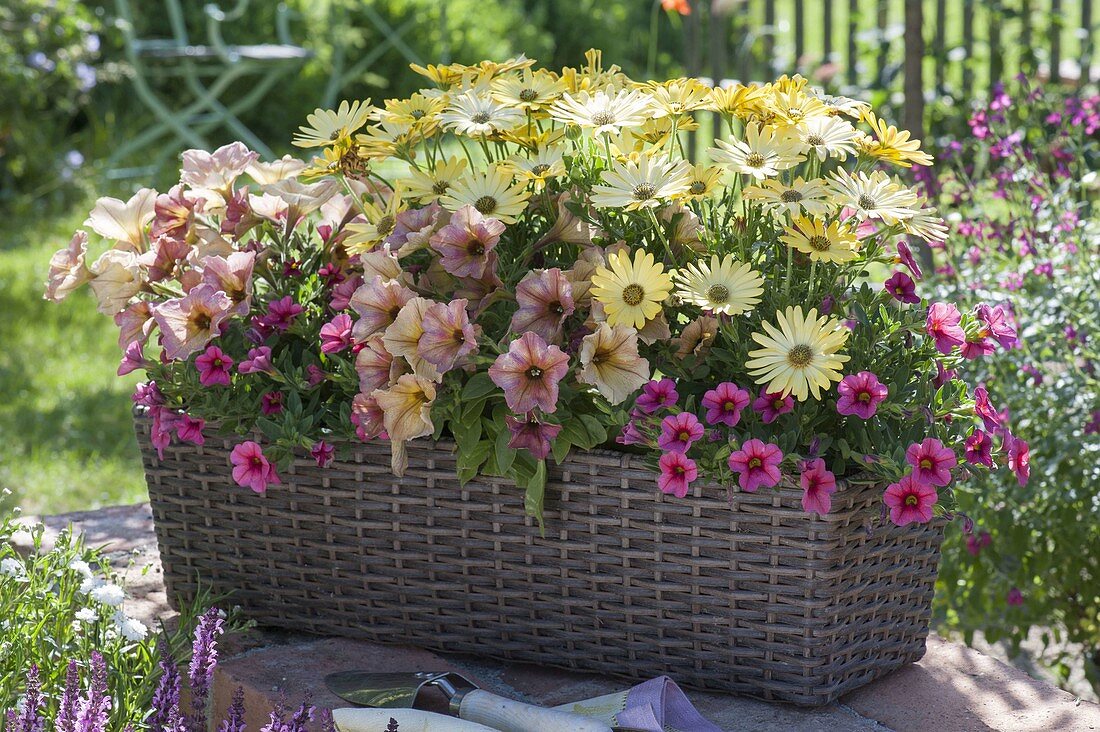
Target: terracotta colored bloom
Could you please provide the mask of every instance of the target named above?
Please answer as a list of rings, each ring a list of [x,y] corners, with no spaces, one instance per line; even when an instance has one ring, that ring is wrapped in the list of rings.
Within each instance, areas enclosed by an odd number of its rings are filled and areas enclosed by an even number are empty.
[[[990,432],[996,433],[1001,430],[1003,420],[1001,415],[993,405],[989,398],[987,390],[983,387],[974,388],[975,408],[976,414],[982,419],[985,429]]]
[[[661,449],[672,452],[686,453],[694,442],[703,436],[704,428],[696,416],[688,412],[666,416],[661,422],[661,432],[658,438],[658,445]]]
[[[417,352],[420,357],[437,367],[441,373],[450,370],[462,359],[477,352],[480,327],[470,323],[467,309],[468,301],[464,299],[457,299],[447,303],[434,303],[424,313],[422,323],[423,333],[418,341]]]
[[[707,423],[711,425],[724,424],[730,427],[736,426],[740,420],[742,410],[747,407],[752,399],[749,391],[741,388],[731,382],[722,382],[715,389],[705,392],[700,404],[707,410],[705,417]],[[787,400],[793,402],[789,396]]]
[[[178,438],[183,441],[187,441],[200,446],[204,444],[205,440],[203,433],[205,426],[205,421],[200,418],[196,418],[186,414],[182,414],[176,427]]]
[[[288,330],[298,315],[304,312],[302,306],[296,303],[290,295],[269,303],[268,313],[262,319],[263,324],[269,328],[282,332]]]
[[[1006,604],[1012,607],[1018,607],[1024,605],[1024,597],[1022,592],[1016,587],[1012,587],[1006,595]]]
[[[945,447],[940,440],[933,438],[927,438],[921,442],[911,444],[906,451],[906,461],[914,467],[912,473],[915,480],[934,486],[947,486],[951,481],[951,475],[950,471],[957,463],[956,455],[949,449]]]
[[[323,440],[315,443],[311,448],[310,453],[317,463],[318,467],[328,467],[333,461],[335,453],[335,448]]]
[[[690,484],[699,476],[696,462],[680,452],[663,453],[659,460],[660,472],[658,478],[658,486],[662,493],[671,494],[679,498],[684,498],[687,494]]]
[[[904,526],[910,523],[926,523],[932,520],[934,506],[939,497],[933,486],[915,478],[913,473],[908,473],[897,483],[890,484],[884,493],[884,503],[890,508],[890,521],[899,526]]]
[[[740,449],[732,453],[728,459],[729,468],[738,475],[738,482],[742,490],[753,493],[760,487],[771,487],[777,485],[782,478],[779,466],[783,458],[783,454],[779,447],[771,443],[766,443],[754,438],[743,443]]]
[[[359,287],[350,298],[349,306],[359,316],[352,331],[355,341],[362,342],[375,333],[384,330],[393,323],[405,304],[415,297],[415,293],[396,281],[388,281],[376,275],[373,279]]]
[[[273,371],[272,358],[272,349],[264,345],[248,350],[247,359],[241,361],[238,365],[238,371],[241,374],[260,373],[267,373]]]
[[[549,343],[560,340],[563,322],[574,312],[575,306],[572,290],[572,284],[559,268],[544,270],[531,272],[524,277],[517,286],[515,296],[519,307],[512,318],[510,327],[513,332],[520,334],[529,331],[536,333]]]
[[[638,354],[638,333],[629,326],[611,326],[602,322],[593,333],[582,338],[578,356],[583,367],[577,376],[579,381],[596,387],[602,395],[613,404],[620,404],[648,380],[650,375],[649,363]]]
[[[526,449],[537,459],[545,459],[550,453],[553,439],[560,433],[562,426],[538,421],[532,412],[524,418],[518,418],[510,415],[505,417],[505,423],[511,434],[507,447],[515,449]]]
[[[212,345],[207,348],[205,352],[196,358],[195,365],[199,372],[200,382],[204,386],[220,385],[230,386],[230,370],[235,362],[218,347]]]
[[[765,387],[760,390],[759,396],[753,402],[752,406],[753,410],[761,414],[764,423],[769,424],[775,421],[781,415],[792,411],[794,407],[794,401],[791,395],[784,396],[779,393],[768,393]]]
[[[320,328],[321,353],[337,353],[343,351],[351,345],[353,340],[352,334],[353,322],[350,316],[346,314],[339,314]]]
[[[441,255],[440,263],[447,272],[455,276],[479,278],[485,276],[487,267],[491,264],[489,255],[495,247],[506,227],[500,220],[483,216],[477,209],[470,205],[463,205],[452,216],[449,223],[433,235],[430,240],[431,247]]]
[[[837,403],[837,412],[842,415],[854,415],[866,420],[871,418],[877,412],[877,406],[885,400],[888,394],[888,388],[880,382],[875,374],[866,371],[856,374],[845,376],[838,385],[837,389],[840,396]]]
[[[267,392],[261,396],[261,410],[263,414],[269,416],[281,413],[283,409],[284,396],[282,392]]]
[[[406,373],[400,377],[395,384],[388,389],[375,391],[373,395],[384,415],[383,422],[391,442],[391,468],[394,474],[399,477],[403,475],[407,466],[407,455],[404,442],[433,433],[434,426],[431,420],[431,407],[437,394],[434,383],[421,377]]]
[[[831,508],[831,496],[836,490],[835,475],[826,469],[824,461],[820,457],[808,462],[802,472],[800,479],[801,486],[804,492],[802,499],[802,508],[809,513],[816,513],[822,516],[827,515]]]
[[[676,404],[678,397],[674,380],[664,378],[659,381],[650,381],[642,386],[642,394],[635,400],[635,407],[645,414],[651,414],[663,408],[667,408]]]
[[[568,371],[569,357],[557,346],[549,345],[539,336],[531,331],[511,342],[508,352],[500,355],[489,369],[490,379],[504,391],[508,407],[515,412],[529,412],[537,407],[548,414],[557,410],[558,384]]]
[[[85,257],[87,249],[87,234],[83,231],[78,231],[73,236],[67,248],[57,251],[50,260],[45,298],[55,302],[60,302],[79,286],[91,279],[92,275],[85,265]]]
[[[966,461],[972,464],[982,464],[992,468],[993,464],[991,453],[992,451],[992,440],[989,434],[980,429],[974,429],[965,442],[965,452],[964,454]]]
[[[921,298],[916,294],[914,281],[906,274],[900,271],[896,271],[885,281],[884,286],[885,291],[900,302],[912,304],[916,304],[920,302]]]
[[[250,487],[255,493],[263,494],[269,485],[281,483],[273,464],[264,456],[260,445],[253,441],[246,441],[237,445],[231,452],[230,459],[233,466],[232,476],[235,482],[242,487]]]
[[[225,293],[234,304],[232,314],[244,316],[249,312],[252,292],[252,277],[256,254],[252,252],[234,252],[227,257],[211,256],[202,259],[203,273],[203,282]]]
[[[1025,486],[1030,478],[1030,452],[1028,442],[1006,433],[1008,467],[1015,473],[1020,486]]]
[[[954,304],[940,302],[931,305],[928,312],[926,322],[926,328],[928,335],[934,339],[937,350],[946,355],[952,351],[953,347],[961,345],[965,342],[965,334],[960,325],[961,315]]]

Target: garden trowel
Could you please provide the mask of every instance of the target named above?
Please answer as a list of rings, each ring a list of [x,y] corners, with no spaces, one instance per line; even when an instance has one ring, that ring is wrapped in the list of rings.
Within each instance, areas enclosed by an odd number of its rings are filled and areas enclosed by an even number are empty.
[[[479,725],[502,732],[611,732],[611,727],[601,721],[569,712],[535,706],[496,695],[481,689],[464,677],[455,673],[397,672],[383,673],[350,671],[331,674],[325,677],[327,688],[339,697],[360,706],[388,709],[409,709],[414,707],[422,690],[433,686],[447,698],[449,713],[474,724],[465,728],[473,732]],[[334,710],[334,718],[341,732],[355,732],[357,710]],[[431,726],[430,721],[424,730],[461,729],[456,726]]]

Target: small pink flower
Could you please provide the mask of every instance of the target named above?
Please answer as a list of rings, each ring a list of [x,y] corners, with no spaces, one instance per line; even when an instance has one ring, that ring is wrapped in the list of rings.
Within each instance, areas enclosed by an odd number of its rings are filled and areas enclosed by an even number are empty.
[[[255,493],[263,494],[269,485],[281,483],[274,467],[264,455],[259,444],[253,441],[245,441],[234,447],[231,453],[230,458],[233,468],[232,475],[235,482],[242,487],[250,487]]]
[[[660,474],[658,478],[658,486],[662,493],[671,494],[679,498],[686,497],[690,484],[699,476],[696,462],[680,452],[666,452],[659,459]]]
[[[329,306],[334,311],[338,312],[347,309],[355,292],[364,284],[364,280],[362,276],[357,274],[353,277],[344,280],[332,286],[331,296]]]
[[[958,377],[957,371],[953,369],[945,369],[942,362],[937,360],[936,364],[937,368],[937,373],[932,379],[932,383],[937,389],[952,380]]]
[[[872,372],[862,371],[857,374],[847,375],[842,379],[837,388],[840,395],[837,404],[837,412],[842,415],[854,415],[866,420],[871,418],[877,412],[877,406],[887,398],[888,389]]]
[[[760,487],[771,487],[777,485],[781,479],[780,464],[783,458],[783,454],[779,447],[771,443],[765,443],[758,439],[751,439],[742,444],[739,450],[732,453],[728,459],[729,468],[735,473],[739,474],[738,483],[745,492],[754,492]]]
[[[288,330],[298,315],[303,312],[302,306],[295,303],[291,295],[269,303],[268,313],[262,319],[263,325],[280,332]]]
[[[983,531],[976,535],[972,533],[967,535],[966,540],[966,550],[973,556],[978,556],[981,550],[992,543],[992,537],[988,532]]]
[[[1022,592],[1016,587],[1012,587],[1006,595],[1006,605],[1013,607],[1018,607],[1024,605],[1024,597]]]
[[[541,337],[532,332],[526,332],[523,336],[512,341],[507,352],[500,355],[489,369],[490,379],[504,391],[508,407],[518,413],[528,412],[537,407],[548,414],[557,410],[558,384],[569,370],[569,356],[556,346],[547,344]]]
[[[975,428],[965,442],[965,449],[964,456],[966,461],[972,464],[981,464],[989,467],[993,467],[992,454],[992,440],[989,434],[982,430]]]
[[[927,438],[920,443],[914,443],[907,448],[906,455],[907,462],[913,467],[913,476],[917,481],[933,486],[947,486],[951,481],[950,469],[958,463],[955,454],[949,449],[944,446],[940,440],[933,438]]]
[[[758,397],[753,402],[752,406],[753,410],[761,414],[764,423],[769,424],[775,421],[781,415],[792,411],[794,407],[794,400],[790,395],[784,396],[780,393],[766,393],[766,388],[762,388]]]
[[[203,445],[205,441],[203,430],[205,427],[205,421],[200,418],[195,418],[185,414],[181,416],[176,428],[177,430],[177,436],[180,440],[190,442],[196,445]]]
[[[802,500],[802,508],[809,513],[816,513],[822,516],[827,515],[831,508],[831,496],[836,490],[835,475],[826,469],[824,460],[818,458],[808,462],[800,477],[801,486],[804,492]]]
[[[322,326],[320,330],[321,352],[326,354],[342,352],[352,344],[352,334],[353,322],[350,316],[342,313],[338,315],[330,321]]]
[[[707,423],[711,425],[724,424],[730,427],[736,426],[740,420],[742,410],[747,407],[752,399],[749,391],[742,389],[732,382],[722,382],[713,389],[706,392],[701,401],[701,406],[707,409],[705,417]]]
[[[248,351],[247,358],[238,364],[238,373],[242,374],[259,373],[268,373],[273,371],[272,360],[272,351],[270,347],[264,346],[259,346]]]
[[[145,368],[147,364],[143,352],[143,342],[139,340],[135,340],[128,345],[125,350],[124,355],[116,372],[119,377]]]
[[[693,413],[684,412],[679,414],[666,416],[661,423],[661,433],[658,438],[658,445],[661,449],[672,452],[686,453],[694,442],[703,436],[704,427]]]
[[[538,334],[548,342],[560,341],[563,322],[576,310],[572,292],[572,284],[559,268],[529,272],[516,287],[515,297],[519,307],[512,317],[510,328],[517,333],[532,331]]]
[[[1019,343],[1017,332],[1010,313],[1001,305],[991,307],[986,304],[980,304],[976,311],[977,316],[984,324],[983,330],[999,342],[1002,348],[1009,349],[1016,347]]]
[[[504,418],[511,435],[507,446],[513,449],[526,449],[536,459],[544,459],[550,454],[553,440],[562,431],[562,426],[538,421],[530,412],[525,418],[519,418],[508,415]]]
[[[911,249],[907,243],[903,240],[898,240],[897,245],[897,254],[896,261],[905,265],[912,273],[915,278],[919,280],[923,277],[923,272],[913,256]]]
[[[897,300],[904,303],[915,304],[920,302],[921,298],[916,294],[914,281],[907,275],[900,271],[895,271],[892,276],[885,281],[884,286],[885,291]]]
[[[929,336],[934,339],[937,350],[945,355],[950,353],[955,346],[959,346],[965,342],[965,333],[959,324],[961,320],[961,315],[954,304],[938,302],[931,305],[928,312],[926,322],[926,330]]]
[[[269,416],[281,413],[283,410],[283,396],[282,392],[267,392],[261,396],[261,409],[262,413]]]
[[[230,370],[234,363],[233,359],[227,356],[219,347],[210,345],[205,352],[196,358],[195,365],[199,372],[200,383],[205,386],[220,385],[230,386]]]
[[[335,452],[335,448],[323,440],[315,443],[311,448],[310,453],[317,463],[318,467],[328,467],[333,461]]]
[[[663,408],[667,408],[675,405],[678,399],[678,394],[673,380],[666,378],[659,380],[652,380],[643,385],[642,392],[636,400],[635,407],[645,414],[651,414]]]
[[[1030,478],[1030,452],[1028,442],[1006,433],[1008,467],[1015,473],[1020,486],[1025,486]]]
[[[933,486],[917,480],[912,473],[908,473],[897,483],[890,484],[884,493],[884,502],[890,509],[891,522],[899,526],[904,526],[910,523],[926,523],[932,520],[933,507],[938,499],[937,492]]]
[[[1001,415],[993,405],[989,398],[987,390],[983,387],[974,388],[975,410],[978,416],[982,419],[986,430],[993,433],[998,433],[1001,429],[1003,420]]]
[[[985,356],[991,355],[995,349],[993,343],[980,333],[966,336],[965,342],[960,347],[960,353],[965,359],[972,360]]]

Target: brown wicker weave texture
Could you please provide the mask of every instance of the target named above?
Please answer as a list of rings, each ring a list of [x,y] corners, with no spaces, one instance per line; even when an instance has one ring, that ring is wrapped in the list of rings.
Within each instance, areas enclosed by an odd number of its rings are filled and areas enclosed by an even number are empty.
[[[686,500],[660,495],[651,472],[629,456],[605,451],[576,454],[550,470],[544,539],[524,513],[522,491],[501,480],[479,478],[460,488],[450,445],[412,442],[406,476],[393,477],[387,443],[356,444],[352,459],[321,470],[309,459],[298,461],[264,497],[233,484],[228,456],[233,444],[214,437],[202,447],[173,444],[159,461],[149,441],[149,421],[136,419],[169,595],[177,600],[193,597],[199,587],[228,593],[260,624],[600,672],[639,680],[664,673],[686,685],[808,705],[823,704],[923,655],[943,526],[892,527],[880,521],[881,487],[847,485],[834,494],[832,511],[824,520],[803,513],[797,486],[728,495],[722,487],[697,485]]]

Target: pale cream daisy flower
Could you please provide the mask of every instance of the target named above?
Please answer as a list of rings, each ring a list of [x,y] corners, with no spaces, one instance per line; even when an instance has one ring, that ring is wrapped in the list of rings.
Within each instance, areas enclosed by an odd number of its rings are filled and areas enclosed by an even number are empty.
[[[591,130],[595,136],[618,133],[622,128],[641,127],[651,115],[650,102],[649,98],[637,91],[621,90],[613,94],[602,91],[591,93],[583,90],[575,95],[566,93],[550,107],[550,115],[559,122],[576,125],[582,128]]]
[[[320,147],[349,141],[352,134],[365,125],[370,118],[373,110],[369,99],[355,102],[342,101],[337,110],[327,110],[319,108],[307,116],[307,125],[301,126],[291,142],[297,147]]]
[[[712,255],[710,262],[689,263],[672,275],[678,286],[676,293],[683,300],[715,314],[739,315],[751,311],[760,301],[763,290],[763,278],[746,263],[736,261],[731,253],[720,260],[717,255]]]
[[[800,143],[795,139],[758,124],[749,124],[746,128],[745,140],[716,140],[718,147],[709,149],[708,153],[713,161],[723,165],[735,172],[751,176],[759,180],[777,175],[780,171],[788,169],[802,161],[803,157],[798,150]]]
[[[502,164],[509,168],[520,181],[533,183],[536,192],[542,191],[547,181],[564,176],[566,172],[563,156],[563,150],[559,147],[542,149],[533,155],[528,155],[521,152],[510,157]]]
[[[547,106],[559,98],[565,89],[565,84],[547,71],[543,70],[532,72],[530,68],[524,68],[520,74],[501,76],[491,80],[491,94],[496,101],[524,111],[536,111]]]
[[[788,186],[775,179],[765,180],[756,185],[746,187],[742,195],[746,200],[759,201],[769,210],[784,211],[793,217],[804,211],[813,215],[825,215],[833,208],[827,200],[828,191],[820,179],[805,180],[799,177]]]
[[[869,218],[882,220],[885,224],[892,225],[914,216],[919,205],[917,195],[907,188],[897,183],[881,171],[875,171],[870,175],[862,171],[853,176],[843,168],[839,168],[828,181],[833,200],[839,206],[852,208],[859,219],[864,220]]]
[[[499,103],[486,94],[480,94],[471,90],[457,96],[453,99],[444,112],[440,113],[440,120],[450,129],[459,134],[471,137],[484,137],[509,130],[523,123],[525,115],[519,110]]]
[[[917,209],[915,214],[910,218],[902,221],[902,227],[905,232],[918,236],[930,243],[942,243],[946,240],[948,232],[946,223],[943,218],[937,215],[937,208],[926,206],[927,200],[921,196],[916,203]]]
[[[722,180],[726,172],[723,168],[716,166],[695,165],[691,168],[688,180],[688,189],[677,198],[694,200],[711,197],[722,187]]]
[[[857,155],[856,145],[861,133],[848,121],[836,116],[815,116],[806,120],[796,128],[796,134],[806,154],[816,155],[821,163],[831,156],[843,161],[850,155]]]
[[[691,167],[685,160],[673,161],[662,158],[642,155],[638,161],[616,162],[613,168],[603,172],[602,177],[604,184],[593,185],[592,204],[600,208],[621,207],[627,210],[634,210],[659,206],[663,200],[683,193],[688,190]]]
[[[415,167],[410,169],[409,177],[402,179],[402,183],[408,192],[409,197],[419,199],[423,202],[435,201],[447,193],[464,174],[467,166],[467,160],[462,157],[452,157],[436,163],[434,169],[424,170]]]
[[[524,210],[531,194],[523,183],[513,184],[513,176],[504,166],[497,164],[491,166],[485,172],[475,172],[455,182],[448,193],[439,199],[440,203],[450,211],[455,211],[464,205],[471,205],[484,216],[495,218],[506,224],[512,224]]]
[[[757,384],[765,384],[766,391],[784,396],[790,394],[802,402],[812,395],[814,399],[820,399],[821,392],[842,379],[840,370],[850,357],[837,352],[845,345],[850,332],[836,317],[819,316],[815,308],[804,315],[801,306],[794,306],[776,314],[778,328],[767,322],[762,322],[764,333],[754,332],[751,337],[763,348],[749,352],[750,360],[745,363]]]

